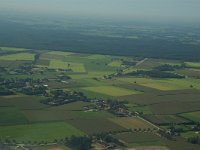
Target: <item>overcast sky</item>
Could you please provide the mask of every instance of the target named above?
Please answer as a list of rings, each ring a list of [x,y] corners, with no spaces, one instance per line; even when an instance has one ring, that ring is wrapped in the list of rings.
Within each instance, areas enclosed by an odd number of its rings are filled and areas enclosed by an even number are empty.
[[[30,12],[34,12],[47,14],[70,15],[78,15],[93,16],[110,17],[117,18],[144,19],[146,18],[154,20],[176,20],[195,21],[200,20],[200,0],[0,0],[0,11],[11,11]]]

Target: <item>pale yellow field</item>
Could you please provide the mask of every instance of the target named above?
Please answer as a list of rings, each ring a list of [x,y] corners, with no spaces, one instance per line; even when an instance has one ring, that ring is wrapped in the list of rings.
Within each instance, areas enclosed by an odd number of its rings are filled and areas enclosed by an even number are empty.
[[[126,89],[112,86],[98,86],[94,87],[86,87],[82,88],[82,89],[90,91],[99,93],[112,96],[122,96],[135,94],[139,94],[140,92],[133,90]]]

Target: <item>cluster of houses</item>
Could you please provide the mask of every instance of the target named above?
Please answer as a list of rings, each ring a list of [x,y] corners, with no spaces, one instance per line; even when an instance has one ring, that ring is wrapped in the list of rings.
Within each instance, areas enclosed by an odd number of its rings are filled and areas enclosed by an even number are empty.
[[[96,99],[91,101],[92,103],[91,105],[87,106],[86,106],[83,108],[87,111],[108,111],[112,113],[117,116],[121,117],[125,117],[133,115],[132,114],[125,105],[121,102],[109,100],[107,100]]]

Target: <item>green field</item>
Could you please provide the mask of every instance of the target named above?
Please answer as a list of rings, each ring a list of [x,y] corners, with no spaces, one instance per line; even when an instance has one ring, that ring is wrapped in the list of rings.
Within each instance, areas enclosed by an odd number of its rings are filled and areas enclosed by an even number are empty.
[[[20,110],[14,107],[3,107],[1,108],[0,106],[0,125],[5,125],[16,124],[20,124],[27,123],[28,121],[27,119]]]
[[[190,67],[199,68],[200,68],[200,62],[186,62],[186,65]]]
[[[85,134],[83,132],[75,128],[67,123],[63,122],[59,122],[55,123],[47,123],[31,124],[25,125],[7,126],[1,126],[0,129],[1,137],[4,138],[14,139],[17,141],[33,141],[42,141],[42,140],[51,142],[55,139],[60,139],[74,135],[80,136]]]
[[[69,120],[69,123],[73,126],[79,129],[88,134],[103,133],[119,131],[122,131],[126,129],[121,126],[107,119],[105,119],[101,117],[102,118],[79,119],[73,119]]]
[[[135,82],[140,85],[165,91],[172,90],[189,89],[191,89],[191,85],[196,89],[200,89],[200,79],[186,78],[188,79],[157,79],[141,78],[136,78],[130,77],[132,78],[119,78],[118,80],[125,82],[131,83],[135,83]]]
[[[0,56],[0,60],[34,60],[34,54],[28,53],[20,53],[16,54],[12,54],[3,56]]]
[[[46,54],[58,55],[67,56],[74,54],[75,53],[70,52],[58,51],[57,51],[51,51]]]
[[[0,50],[9,51],[24,51],[29,50],[31,49],[22,48],[8,47],[0,47]]]
[[[85,68],[83,64],[79,63],[70,62],[66,62],[59,60],[50,60],[50,63],[49,68],[56,69],[72,69],[74,73],[75,72],[85,72]]]
[[[72,136],[93,135],[103,133],[108,134],[120,140],[129,148],[133,148],[136,150],[150,149],[169,150],[175,150],[180,149],[187,150],[200,148],[186,142],[188,138],[197,134],[191,130],[196,123],[200,121],[200,83],[198,66],[199,62],[186,63],[188,67],[180,68],[176,66],[174,70],[169,72],[187,76],[184,78],[154,78],[147,75],[137,77],[127,73],[138,70],[152,70],[164,64],[175,65],[180,65],[183,63],[176,60],[131,57],[94,54],[86,54],[58,51],[30,50],[14,48],[1,48],[3,54],[0,58],[0,94],[4,95],[6,90],[12,90],[16,95],[0,96],[0,138],[3,140],[7,139],[16,140],[21,143],[46,141],[50,142]],[[172,124],[177,128],[183,129],[183,132],[172,141],[160,137],[157,129],[161,128],[167,131]],[[52,146],[39,146],[34,150],[43,150]],[[63,90],[57,95],[52,94],[57,90]],[[63,143],[59,143],[55,148],[63,147]],[[51,103],[45,100],[55,100],[55,103]],[[44,89],[42,93],[39,92]],[[73,96],[69,92],[74,94]]]
[[[182,116],[196,122],[200,122],[200,111],[195,111],[197,112],[194,112],[184,113],[180,115]]]
[[[118,134],[113,137],[115,137],[125,142],[128,147],[129,147],[136,146],[134,147],[141,146],[156,146],[163,145],[162,139],[158,136],[150,133],[134,132],[128,132],[124,133]]]
[[[104,94],[112,96],[122,96],[126,95],[139,94],[140,92],[132,90],[126,89],[121,88],[112,86],[99,86],[95,87],[86,87],[82,89],[90,91]]]

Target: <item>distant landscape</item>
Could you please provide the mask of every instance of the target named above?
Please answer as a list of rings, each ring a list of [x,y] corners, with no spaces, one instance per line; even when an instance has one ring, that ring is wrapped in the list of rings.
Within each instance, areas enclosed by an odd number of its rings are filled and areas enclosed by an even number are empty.
[[[200,15],[200,0],[0,0],[0,150],[200,150]]]
[[[42,49],[59,50],[76,52],[87,53],[111,54],[127,56],[129,55],[143,57],[163,58],[174,59],[196,61],[200,61],[200,38],[199,27],[194,24],[174,24],[167,25],[162,23],[158,24],[148,23],[143,22],[125,21],[119,22],[121,21],[113,20],[109,21],[97,19],[85,19],[61,18],[57,19],[52,17],[51,19],[45,19],[45,15],[39,18],[33,17],[30,19],[26,16],[19,18],[15,16],[11,15],[10,19],[2,14],[0,26],[0,45],[6,47],[21,47],[35,49]]]

